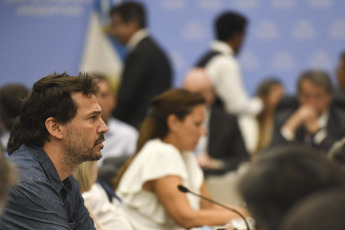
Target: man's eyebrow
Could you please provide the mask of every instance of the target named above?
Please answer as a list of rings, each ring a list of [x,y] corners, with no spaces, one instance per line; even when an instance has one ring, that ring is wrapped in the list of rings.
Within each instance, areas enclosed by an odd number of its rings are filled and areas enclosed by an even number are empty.
[[[101,112],[99,109],[98,111],[94,111],[88,114],[88,116],[101,114]]]

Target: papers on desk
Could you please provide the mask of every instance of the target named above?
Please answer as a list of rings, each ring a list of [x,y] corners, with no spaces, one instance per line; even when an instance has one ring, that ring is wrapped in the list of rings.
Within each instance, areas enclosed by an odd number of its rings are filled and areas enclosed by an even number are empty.
[[[247,227],[243,219],[239,218],[237,219],[232,219],[230,224],[225,226],[214,227],[213,230],[227,230],[227,228],[229,225],[232,226],[231,230],[233,229],[236,230],[247,230]],[[249,225],[250,230],[254,230],[254,221],[251,217],[247,218],[246,219]]]
[[[242,230],[247,230],[246,224],[245,223],[243,219],[239,218],[237,219],[232,219],[229,225],[231,225],[234,227],[229,229]],[[200,228],[193,228],[189,230],[227,230],[228,225],[224,225],[226,226],[211,226],[213,227],[208,226],[204,226]],[[254,221],[251,217],[246,218],[246,219],[249,225],[250,229],[250,230],[254,230]]]

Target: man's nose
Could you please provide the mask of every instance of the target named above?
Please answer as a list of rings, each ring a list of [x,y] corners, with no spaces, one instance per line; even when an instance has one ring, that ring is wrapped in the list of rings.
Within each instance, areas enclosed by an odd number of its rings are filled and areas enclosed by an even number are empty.
[[[103,120],[102,118],[101,121],[98,131],[100,133],[107,133],[109,131],[108,127]]]

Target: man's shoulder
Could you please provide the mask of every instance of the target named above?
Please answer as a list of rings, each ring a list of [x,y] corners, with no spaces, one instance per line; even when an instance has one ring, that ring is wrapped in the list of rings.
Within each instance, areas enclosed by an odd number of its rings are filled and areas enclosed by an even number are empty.
[[[335,105],[331,106],[330,107],[330,120],[332,120],[336,122],[342,121],[336,125],[342,126],[343,123],[345,127],[345,108],[337,106],[333,106]]]
[[[180,155],[180,153],[178,149],[173,145],[168,143],[163,142],[161,139],[157,138],[156,139],[152,139],[146,142],[142,149],[141,148],[140,153],[144,153],[147,155],[159,155],[163,152],[167,155]]]
[[[205,66],[206,70],[210,68],[216,68],[217,70],[226,71],[230,68],[231,69],[237,69],[239,68],[239,64],[236,58],[230,55],[219,53],[221,54],[215,55],[211,58]]]
[[[166,57],[166,55],[159,43],[153,38],[149,36],[147,37],[146,37],[140,41],[133,51],[133,54],[137,54],[137,55],[141,54],[146,56],[146,58],[151,56],[153,54]]]
[[[145,48],[155,47],[159,47],[158,43],[155,40],[155,39],[150,36],[146,36],[148,37],[143,38],[138,44],[136,48],[140,49]]]
[[[219,107],[220,106],[214,105],[211,108],[211,117],[214,119],[218,119],[226,121],[233,123],[236,123],[238,119],[236,115],[231,114],[227,113],[224,109]]]
[[[138,135],[138,131],[132,126],[118,119],[111,117],[113,118],[109,119],[108,125],[109,129],[109,132],[119,133],[120,134],[121,132],[121,135],[131,135],[136,136]]]
[[[15,166],[19,174],[18,180],[18,184],[19,183],[26,181],[46,181],[47,177],[41,165],[35,157],[34,158],[33,152],[34,150],[25,145],[23,145],[16,151],[10,155],[9,159]]]
[[[289,95],[284,97],[279,101],[275,111],[275,115],[276,117],[280,117],[291,116],[300,106],[297,96],[293,95]]]

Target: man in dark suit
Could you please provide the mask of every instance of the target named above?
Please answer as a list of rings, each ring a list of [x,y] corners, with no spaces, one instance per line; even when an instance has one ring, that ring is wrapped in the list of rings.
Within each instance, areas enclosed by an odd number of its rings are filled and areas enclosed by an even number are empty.
[[[302,73],[298,81],[298,102],[294,105],[289,102],[287,107],[282,106],[278,106],[278,110],[276,113],[272,145],[288,142],[298,142],[311,145],[325,152],[326,153],[335,142],[345,136],[345,110],[341,107],[339,103],[332,103],[332,85],[328,74],[322,71],[316,71],[313,70]]]
[[[164,52],[150,36],[146,28],[146,14],[143,5],[137,2],[125,2],[112,8],[110,13],[112,22],[112,32],[119,42],[126,45],[128,49],[128,53],[125,59],[124,68],[120,85],[118,97],[118,103],[114,113],[115,117],[139,129],[139,127],[146,114],[148,104],[151,98],[171,87],[172,79],[172,70],[168,58]]]
[[[216,97],[212,87],[212,84],[205,70],[201,68],[197,68],[190,71],[186,76],[184,82],[184,88],[193,92],[198,92],[202,94],[206,100],[208,107],[205,123],[205,128],[208,134],[203,142],[202,138],[197,147],[199,165],[203,168],[205,175],[222,174],[226,172],[236,170],[241,163],[249,160],[249,156],[244,144],[242,136],[237,120],[236,116],[228,114],[221,108],[215,105],[215,99]]]

